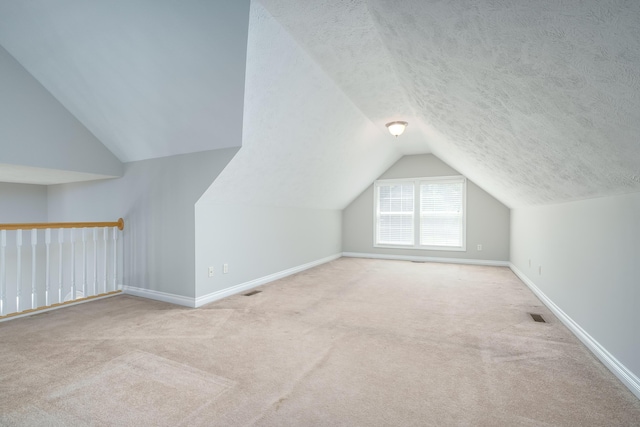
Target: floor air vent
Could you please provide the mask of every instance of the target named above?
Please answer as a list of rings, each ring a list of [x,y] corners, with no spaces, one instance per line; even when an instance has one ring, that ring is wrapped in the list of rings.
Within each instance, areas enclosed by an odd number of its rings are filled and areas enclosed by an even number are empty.
[[[263,291],[255,290],[250,292],[249,292],[243,295],[246,296],[251,296],[262,292]]]
[[[546,323],[546,322],[543,317],[539,314],[537,314],[529,313],[533,320],[536,322]]]

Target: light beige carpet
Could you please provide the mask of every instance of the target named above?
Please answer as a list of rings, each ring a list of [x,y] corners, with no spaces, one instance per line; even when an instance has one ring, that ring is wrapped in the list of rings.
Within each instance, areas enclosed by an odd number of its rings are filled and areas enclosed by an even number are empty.
[[[192,426],[428,426],[432,425],[513,426],[640,426],[640,403],[536,298],[507,268],[343,258],[259,288],[262,292],[250,297],[239,295],[194,310],[128,296],[118,296],[0,324],[0,425],[35,426],[179,425]],[[532,322],[529,312],[541,313],[549,324]]]

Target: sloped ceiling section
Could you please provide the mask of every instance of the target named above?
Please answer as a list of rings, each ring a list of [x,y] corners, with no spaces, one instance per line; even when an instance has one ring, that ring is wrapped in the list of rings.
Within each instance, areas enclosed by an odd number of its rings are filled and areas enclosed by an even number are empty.
[[[476,1],[370,0],[298,2],[293,0],[262,0],[267,8],[371,120],[379,124],[390,114],[401,113],[413,118],[410,128],[419,128],[432,152],[511,207],[548,203],[640,191],[640,3],[619,1],[581,1],[545,2],[486,0]]]
[[[385,129],[372,123],[258,2],[251,5],[250,32],[248,45],[243,138],[242,148],[201,199],[225,203],[243,203],[273,206],[330,209],[343,209],[380,174],[401,156],[394,139]]]
[[[249,11],[249,0],[218,1],[122,0],[98,1],[70,0],[40,0],[22,1],[0,0],[0,44],[8,51],[89,130],[122,161],[126,162],[241,145],[244,80]]]
[[[123,172],[123,164],[73,116],[30,74],[4,49],[0,45],[0,182],[15,182],[37,184],[49,184],[110,178],[121,176]]]
[[[409,98],[401,88],[400,81],[397,77],[393,60],[387,52],[374,22],[364,1],[300,2],[293,4],[289,1],[275,0],[263,0],[264,5],[272,16],[282,23],[285,27],[344,92],[369,119],[380,128],[384,129],[386,123],[397,120],[404,120],[410,123],[404,134],[394,142],[403,154],[429,153],[429,147],[416,124],[415,112],[409,102]]]

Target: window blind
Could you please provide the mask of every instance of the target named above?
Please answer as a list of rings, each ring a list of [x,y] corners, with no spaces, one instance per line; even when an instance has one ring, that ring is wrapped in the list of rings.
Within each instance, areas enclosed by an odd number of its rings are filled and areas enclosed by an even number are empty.
[[[447,177],[430,177],[401,180],[384,180],[376,181],[374,187],[374,246],[387,247],[410,247],[416,249],[466,251],[465,225],[466,193],[466,179],[461,176],[449,176]]]
[[[376,210],[376,244],[401,245],[414,245],[414,184],[411,182],[408,183],[398,183],[380,184],[376,185],[376,199],[377,203]]]
[[[463,213],[464,179],[457,179],[449,181],[433,182],[425,181],[420,183],[420,246],[428,246],[464,247],[464,217]]]

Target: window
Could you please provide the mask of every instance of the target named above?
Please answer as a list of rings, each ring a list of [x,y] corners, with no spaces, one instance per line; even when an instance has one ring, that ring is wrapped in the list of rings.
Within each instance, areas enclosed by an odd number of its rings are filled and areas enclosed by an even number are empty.
[[[413,183],[399,183],[395,184],[376,185],[377,202],[377,243],[387,245],[413,245],[414,241],[414,187]]]
[[[374,183],[375,246],[384,247],[397,247],[439,250],[466,250],[465,241],[465,225],[466,181],[464,177],[441,177],[437,178],[421,178],[410,180],[381,180]]]

